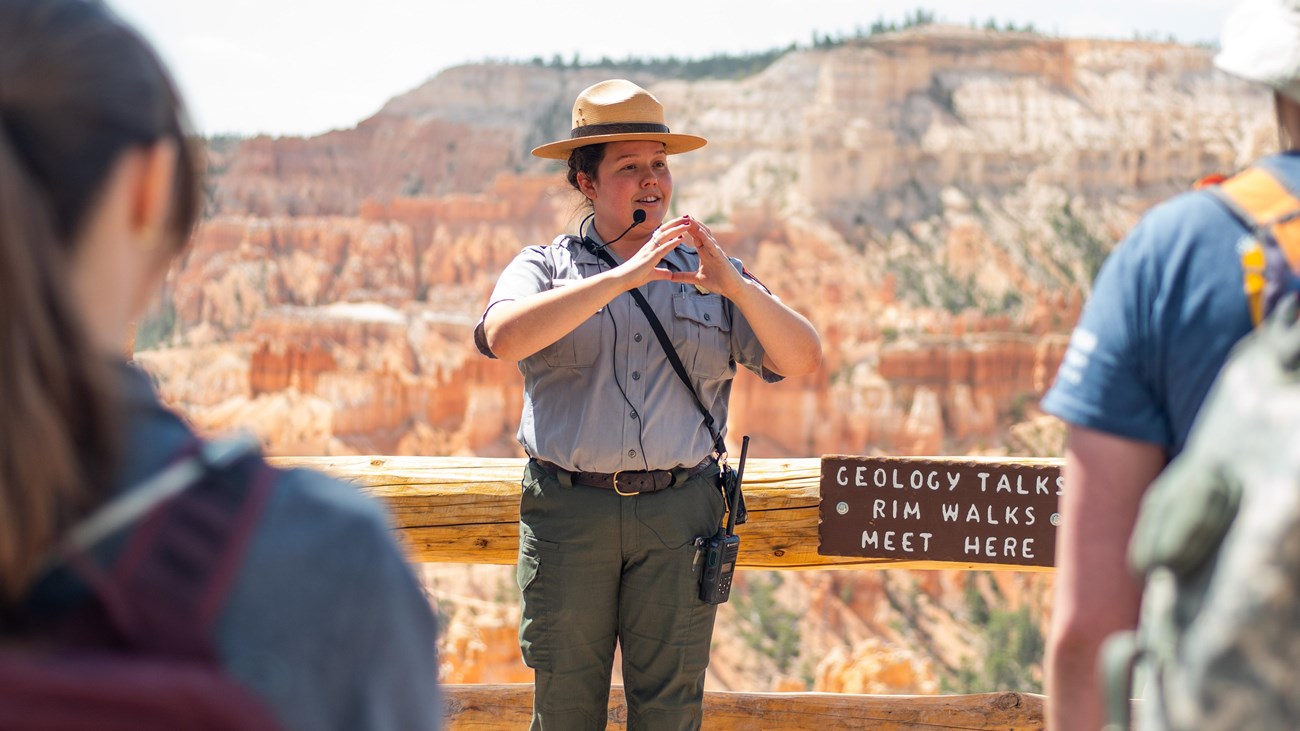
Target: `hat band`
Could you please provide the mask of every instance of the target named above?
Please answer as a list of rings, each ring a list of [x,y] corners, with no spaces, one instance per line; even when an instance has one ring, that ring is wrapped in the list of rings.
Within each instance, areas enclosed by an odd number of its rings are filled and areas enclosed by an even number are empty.
[[[571,132],[571,139],[600,135],[640,133],[650,133],[667,134],[670,130],[666,125],[653,123],[610,123],[606,124],[596,124],[573,128]]]

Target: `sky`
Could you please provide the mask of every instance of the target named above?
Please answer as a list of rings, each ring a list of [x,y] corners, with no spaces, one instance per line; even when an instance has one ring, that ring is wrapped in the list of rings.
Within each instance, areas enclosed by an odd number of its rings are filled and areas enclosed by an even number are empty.
[[[199,131],[206,135],[309,135],[351,127],[375,113],[388,100],[414,88],[448,67],[487,60],[572,59],[651,57],[702,58],[721,53],[737,54],[811,43],[815,35],[850,36],[879,19],[898,23],[921,8],[945,22],[982,25],[989,19],[1067,37],[1148,38],[1214,43],[1233,0],[980,0],[743,0],[650,0],[642,2],[475,0],[455,2],[415,0],[108,0],[109,4],[150,39],[175,76]]]

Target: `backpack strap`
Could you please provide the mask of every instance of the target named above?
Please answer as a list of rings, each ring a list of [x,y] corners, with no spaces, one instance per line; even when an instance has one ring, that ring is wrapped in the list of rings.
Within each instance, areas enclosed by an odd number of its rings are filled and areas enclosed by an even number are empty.
[[[105,506],[70,534],[69,564],[98,599],[87,611],[98,620],[90,624],[113,645],[204,661],[214,660],[213,630],[240,567],[277,474],[247,441],[203,444],[191,457],[183,458],[143,485]],[[88,547],[134,522],[135,528],[112,564],[102,567],[91,560]]]
[[[1106,703],[1106,717],[1108,722],[1102,731],[1128,731],[1131,727],[1131,699],[1134,695],[1134,675],[1136,667],[1143,653],[1137,631],[1118,631],[1107,638],[1100,649],[1098,667]]]
[[[1243,271],[1243,288],[1248,300],[1252,324],[1257,327],[1285,290],[1294,288],[1296,272],[1300,272],[1300,200],[1271,172],[1261,166],[1253,166],[1219,183],[1201,186],[1223,204],[1252,234],[1252,238],[1238,248]]]

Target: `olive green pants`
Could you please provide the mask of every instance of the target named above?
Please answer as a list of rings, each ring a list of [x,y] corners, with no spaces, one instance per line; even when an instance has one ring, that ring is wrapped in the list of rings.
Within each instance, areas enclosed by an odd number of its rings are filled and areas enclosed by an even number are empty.
[[[700,563],[696,561],[696,538],[713,536],[720,524],[725,505],[713,470],[660,492],[624,497],[611,490],[578,485],[563,487],[558,479],[530,461],[522,483],[520,543],[517,578],[523,596],[520,641],[524,661],[536,671],[532,731],[598,731],[606,728],[608,699],[616,642],[621,648],[628,731],[669,731],[701,728],[704,683],[716,608],[698,599]]]

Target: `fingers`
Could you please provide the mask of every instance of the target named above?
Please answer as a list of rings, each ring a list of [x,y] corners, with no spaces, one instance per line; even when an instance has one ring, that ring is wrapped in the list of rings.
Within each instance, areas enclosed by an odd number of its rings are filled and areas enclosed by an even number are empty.
[[[700,258],[699,268],[696,272],[682,273],[674,276],[673,281],[689,283],[729,296],[742,284],[743,280],[707,226],[693,219],[689,219],[689,233],[696,243],[696,251]]]
[[[684,231],[675,232],[658,230],[651,236],[650,240],[623,265],[630,271],[636,271],[632,279],[634,288],[649,281],[670,279],[673,275],[670,270],[660,265],[665,256],[690,235]]]
[[[691,242],[692,237],[687,227],[679,225],[668,227],[661,227],[651,236],[647,247],[657,261],[678,245]]]
[[[684,233],[658,232],[650,239],[647,247],[643,248],[656,263],[670,251],[685,242],[688,235]]]
[[[678,237],[690,235],[691,228],[689,222],[677,221],[670,224],[662,225],[657,230],[654,236],[665,236],[669,237],[678,236]]]
[[[697,242],[697,250],[700,250],[702,255],[706,253],[713,256],[725,256],[712,233],[704,224],[694,219],[688,219],[690,231]]]

